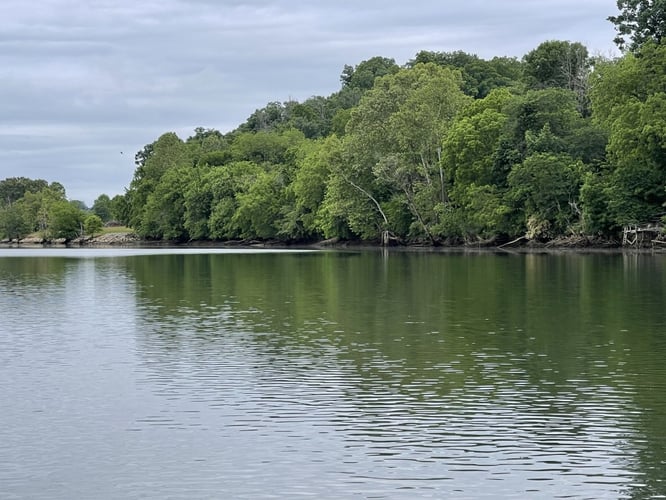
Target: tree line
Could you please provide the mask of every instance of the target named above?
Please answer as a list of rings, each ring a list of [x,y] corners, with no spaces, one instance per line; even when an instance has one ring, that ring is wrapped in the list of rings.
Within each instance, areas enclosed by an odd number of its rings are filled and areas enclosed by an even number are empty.
[[[332,238],[405,243],[448,244],[509,241],[518,237],[542,241],[571,236],[613,239],[625,225],[660,222],[666,200],[666,49],[661,41],[665,14],[656,1],[619,0],[620,15],[609,18],[616,25],[622,56],[612,59],[591,56],[582,43],[548,40],[521,58],[497,57],[487,60],[469,53],[421,51],[403,67],[390,58],[376,57],[342,69],[340,90],[327,97],[315,96],[304,101],[272,102],[252,113],[245,122],[229,133],[199,127],[185,141],[169,131],[137,153],[135,173],[124,195],[102,199],[109,216],[128,225],[145,238],[176,240],[276,240],[286,242],[304,242]],[[43,223],[35,211],[34,192],[27,190],[24,196],[9,203],[0,200],[0,230],[9,235],[4,222],[17,204],[23,204],[31,230]]]
[[[12,177],[0,181],[0,238],[8,240],[19,240],[30,234],[37,232],[40,238],[47,240],[63,239],[68,240],[87,235],[92,236],[101,231],[104,223],[123,215],[124,196],[119,195],[111,199],[106,195],[100,195],[90,210],[83,202],[76,200],[68,200],[64,186],[57,182],[49,183],[42,179],[31,179],[23,177]]]

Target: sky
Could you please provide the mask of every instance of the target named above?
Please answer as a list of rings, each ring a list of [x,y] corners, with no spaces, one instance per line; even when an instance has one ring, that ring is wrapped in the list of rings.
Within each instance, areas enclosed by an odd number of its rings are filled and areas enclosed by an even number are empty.
[[[0,11],[0,179],[19,176],[63,183],[69,199],[81,200],[90,207],[99,194],[121,195],[134,176],[134,154],[166,132],[175,132],[185,140],[198,126],[228,132],[244,122],[253,111],[273,101],[303,100],[314,95],[326,96],[340,89],[340,75],[345,65],[355,65],[374,56],[394,58],[401,66],[422,50],[446,52],[460,50],[488,59],[497,56],[521,57],[546,40],[566,40],[584,43],[592,54],[615,56],[614,27],[606,18],[617,13],[616,0],[333,0],[1,0]]]

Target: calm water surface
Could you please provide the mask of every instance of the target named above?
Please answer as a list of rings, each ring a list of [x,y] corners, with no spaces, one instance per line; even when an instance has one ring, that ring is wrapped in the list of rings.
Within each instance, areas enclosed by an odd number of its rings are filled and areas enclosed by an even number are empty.
[[[539,255],[351,252],[274,252],[94,250],[33,251],[0,249],[0,499],[415,498],[666,498],[666,255],[588,254]]]

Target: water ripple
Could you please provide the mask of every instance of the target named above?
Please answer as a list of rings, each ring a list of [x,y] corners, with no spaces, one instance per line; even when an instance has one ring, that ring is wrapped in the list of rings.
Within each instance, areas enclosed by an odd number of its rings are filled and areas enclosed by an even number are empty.
[[[665,383],[659,338],[648,349],[638,341],[627,346],[611,341],[573,342],[565,348],[540,331],[468,317],[447,326],[417,315],[404,316],[377,330],[362,320],[353,324],[315,307],[307,314],[266,305],[262,294],[248,307],[243,294],[206,292],[192,301],[146,290],[120,262],[92,260],[65,263],[61,273],[32,279],[0,278],[0,309],[5,327],[0,338],[0,395],[5,402],[0,425],[0,481],[8,498],[85,498],[103,491],[104,498],[219,498],[290,498],[299,496],[325,498],[657,498],[665,493]],[[282,308],[289,310],[296,301],[283,296]],[[642,365],[631,361],[641,355]]]

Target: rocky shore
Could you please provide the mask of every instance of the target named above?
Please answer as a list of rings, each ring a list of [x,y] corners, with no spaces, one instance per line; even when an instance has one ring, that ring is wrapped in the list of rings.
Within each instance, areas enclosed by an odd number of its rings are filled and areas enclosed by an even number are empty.
[[[6,247],[27,246],[42,246],[46,245],[53,246],[111,246],[130,245],[142,243],[142,239],[133,232],[120,232],[116,233],[107,233],[92,237],[82,237],[69,241],[63,239],[47,240],[38,236],[29,236],[18,241],[14,240],[7,240],[0,242],[1,245]]]
[[[9,240],[0,241],[0,247],[26,247],[49,246],[74,247],[144,246],[153,246],[174,245],[186,247],[270,247],[274,248],[295,246],[313,248],[345,248],[378,247],[376,243],[365,243],[340,240],[336,238],[307,244],[295,245],[287,245],[283,242],[246,240],[238,241],[214,242],[207,241],[175,242],[148,240],[143,239],[132,231],[123,232],[107,233],[92,237],[82,237],[68,241],[64,239],[47,240],[34,235],[24,238],[19,241]],[[625,242],[578,236],[572,236],[543,242],[533,241],[522,238],[501,245],[484,242],[479,242],[460,245],[443,245],[435,247],[412,245],[392,245],[392,248],[410,248],[450,250],[459,249],[482,249],[491,250],[496,249],[516,251],[562,250],[628,250],[635,249],[649,250],[662,252],[666,250],[666,241],[661,233],[658,238],[643,242],[639,245],[632,245]]]

